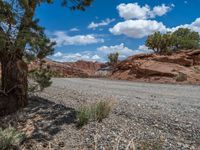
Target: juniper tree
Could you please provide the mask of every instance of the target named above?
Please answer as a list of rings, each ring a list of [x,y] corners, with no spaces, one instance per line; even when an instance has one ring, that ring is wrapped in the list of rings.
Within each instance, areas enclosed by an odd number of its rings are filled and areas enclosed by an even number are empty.
[[[27,97],[27,81],[28,69],[27,64],[24,60],[31,57],[42,59],[42,58],[53,53],[53,47],[55,43],[50,41],[44,32],[44,28],[38,25],[39,20],[34,18],[35,12],[37,7],[43,3],[53,4],[53,0],[0,0],[0,51],[1,75],[1,81],[0,104],[0,115],[6,113],[10,113],[15,111],[22,107],[26,106],[28,102]],[[91,4],[93,0],[62,0],[61,5],[69,8],[73,10],[85,10],[85,8]]]
[[[173,46],[174,46],[176,50],[187,49],[196,49],[200,48],[200,37],[199,33],[191,30],[187,28],[179,28],[179,29],[172,33],[173,42]]]
[[[115,64],[119,61],[119,53],[117,52],[115,53],[110,53],[108,56],[108,57],[110,64],[114,65]]]
[[[156,32],[151,35],[149,35],[147,39],[145,44],[148,48],[153,50],[154,52],[159,54],[163,54],[167,53],[170,48],[172,45],[171,46],[172,42],[171,33],[161,34],[160,32]]]
[[[196,49],[200,48],[200,37],[199,33],[191,30],[187,28],[179,28],[179,29],[173,32],[163,33],[165,34],[159,33],[161,32],[156,32],[148,36],[148,37],[145,44],[148,48],[153,50],[156,53],[161,54],[165,54],[169,52],[172,52],[172,50],[176,50],[191,49]]]

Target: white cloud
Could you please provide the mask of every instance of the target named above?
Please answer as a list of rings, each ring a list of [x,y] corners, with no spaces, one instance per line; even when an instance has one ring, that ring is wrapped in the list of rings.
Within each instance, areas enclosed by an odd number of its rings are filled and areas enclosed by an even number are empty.
[[[193,22],[190,24],[178,25],[180,26],[174,27],[170,29],[169,30],[173,32],[174,31],[180,28],[188,28],[196,32],[200,33],[200,17],[198,18]]]
[[[105,39],[99,38],[95,35],[90,34],[86,35],[80,35],[70,36],[65,33],[66,32],[60,31],[58,31],[53,34],[54,36],[55,37],[50,40],[57,42],[57,46],[75,45],[85,45],[97,43],[103,43]]]
[[[199,33],[200,33],[200,17],[195,20],[195,21],[190,24],[185,24],[170,28],[167,28],[162,22],[158,22],[155,20],[125,20],[124,22],[120,22],[114,26],[115,27],[109,29],[111,33],[112,33],[115,35],[125,35],[132,38],[142,38],[147,36],[157,31],[159,31],[163,33],[170,31],[173,32],[178,29],[181,28],[188,28]]]
[[[109,46],[104,46],[97,48],[97,50],[103,53],[108,54],[117,52],[121,55],[131,55],[135,52],[134,51],[124,46],[124,43],[119,44],[121,45]]]
[[[125,19],[146,19],[147,17],[147,15],[150,10],[150,9],[148,5],[146,5],[142,7],[139,5],[137,4],[139,3],[133,3],[125,4],[123,3],[119,5],[118,4],[117,8],[119,12],[120,17],[124,18]]]
[[[153,7],[153,9],[149,8],[151,7],[147,5],[141,6],[137,3],[131,3],[125,4],[123,3],[119,5],[118,4],[117,9],[119,12],[120,17],[124,18],[125,20],[132,19],[142,19],[155,18],[157,16],[162,16],[164,15],[171,10],[174,5],[166,6],[168,5],[162,4],[163,5]]]
[[[79,60],[91,61],[95,62],[96,61],[103,61],[101,57],[97,54],[93,54],[93,52],[83,51],[85,52],[75,53],[66,53],[58,52],[56,53],[52,56],[50,58],[56,61],[61,62],[75,62]]]
[[[106,62],[107,60],[107,55],[111,53],[118,52],[119,52],[120,56],[118,57],[122,60],[125,59],[129,56],[131,56],[135,54],[146,53],[152,52],[151,51],[147,49],[148,48],[143,45],[138,47],[138,49],[133,50],[125,46],[124,43],[122,43],[118,45],[108,46],[102,46],[96,49],[96,51],[84,51],[77,53],[68,53],[58,52],[56,53],[52,56],[50,58],[56,61],[63,62],[74,62],[79,60],[92,61]]]
[[[165,32],[167,29],[165,25],[161,22],[158,22],[154,20],[128,20],[119,23],[114,26],[114,27],[109,29],[111,33],[113,33],[115,35],[121,35],[123,34],[129,37],[136,38],[141,38],[145,37],[150,34],[151,34],[156,31]]]
[[[122,44],[111,46],[103,46],[96,49],[100,52],[101,52],[104,58],[107,58],[107,55],[111,53],[116,53],[117,51],[120,55],[119,56],[120,59],[124,59],[130,56],[137,54],[143,53],[147,53],[150,51],[146,49],[144,50],[145,49],[141,49],[139,48],[134,50],[129,48],[124,45],[124,43],[120,43]]]
[[[99,23],[97,23],[91,22],[88,26],[89,29],[95,29],[102,26],[106,26],[115,21],[115,19],[111,19],[107,18],[108,19],[103,20]]]
[[[77,28],[72,28],[68,31],[75,32],[79,31],[79,29]]]
[[[174,8],[174,4],[170,5],[172,6],[167,6],[164,4],[160,5],[162,6],[155,6],[151,12],[150,13],[150,17],[153,18],[157,16],[163,16],[164,15],[172,9],[173,6]]]

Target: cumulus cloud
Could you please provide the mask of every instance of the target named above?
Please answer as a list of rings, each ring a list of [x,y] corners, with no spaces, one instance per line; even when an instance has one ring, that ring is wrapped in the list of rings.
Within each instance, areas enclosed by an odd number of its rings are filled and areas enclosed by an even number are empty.
[[[158,22],[154,20],[125,20],[124,22],[120,22],[113,27],[108,30],[115,35],[125,35],[129,37],[136,38],[142,38],[150,34],[151,34],[156,31],[165,32],[167,29],[165,25],[161,22]]]
[[[108,30],[115,35],[125,35],[132,38],[143,38],[155,32],[159,31],[162,33],[168,32],[169,31],[173,32],[178,29],[181,28],[188,28],[196,32],[200,33],[200,17],[198,18],[190,24],[185,24],[170,28],[166,27],[162,22],[159,22],[155,20],[125,20],[124,22],[120,22],[113,27]]]
[[[131,3],[125,4],[123,3],[119,5],[118,4],[117,8],[121,17],[125,19],[124,21],[118,23],[113,27],[109,29],[110,32],[115,35],[125,35],[132,38],[139,38],[137,39],[143,38],[155,32],[160,31],[161,33],[165,33],[169,31],[173,32],[179,28],[188,28],[192,30],[200,33],[200,18],[198,18],[193,22],[190,24],[184,24],[174,27],[171,28],[167,27],[161,22],[155,20],[151,20],[151,19],[156,17],[157,16],[162,16],[164,15],[171,10],[174,6],[174,4],[168,5],[164,4],[156,6],[152,8],[151,7],[147,5],[141,6],[137,3]]]
[[[115,19],[112,19],[108,18],[104,20],[103,20],[100,22],[99,23],[91,22],[88,26],[89,29],[95,29],[99,27],[106,26],[115,21]]]
[[[126,47],[125,47],[124,43],[119,44],[121,45],[108,46],[104,46],[97,48],[97,50],[103,53],[108,54],[117,52],[121,55],[130,55],[134,53],[134,51],[133,50]]]
[[[123,3],[119,5],[118,4],[117,9],[119,12],[120,17],[124,18],[125,20],[132,19],[142,19],[155,18],[157,16],[162,16],[164,15],[171,10],[174,6],[173,4],[168,6],[164,4],[157,6],[153,7],[153,9],[149,8],[151,7],[147,5],[141,6],[137,3],[129,3],[127,4]]]
[[[60,31],[58,31],[53,34],[54,37],[50,39],[58,44],[56,45],[59,46],[74,45],[85,45],[97,43],[103,43],[104,41],[104,39],[100,38],[99,38],[95,35],[90,34],[86,35],[80,35],[70,36],[65,33],[66,32]]]
[[[52,56],[50,58],[56,61],[63,62],[74,62],[80,60],[91,61],[96,62],[94,61],[102,62],[106,62],[108,54],[117,52],[120,54],[119,59],[123,60],[124,59],[135,54],[145,53],[149,53],[151,52],[146,46],[142,45],[140,46],[136,49],[131,49],[127,47],[126,47],[124,43],[122,43],[118,45],[108,46],[102,46],[97,48],[96,51],[84,51],[76,53],[69,53],[57,52]]]
[[[171,28],[172,29],[168,29],[168,30],[173,32],[174,31],[180,28],[188,28],[196,32],[200,33],[200,17],[198,18],[193,22],[190,24],[186,24]]]
[[[124,45],[124,43],[122,43],[118,45],[108,46],[102,46],[98,48],[97,47],[97,52],[98,50],[101,54],[102,52],[102,57],[107,58],[107,55],[111,53],[115,53],[118,52],[120,54],[119,57],[121,60],[133,55],[142,53],[146,53],[151,52],[148,49],[142,49],[141,45],[140,47],[137,48],[139,49],[134,49],[134,50],[129,48]],[[142,47],[144,48],[144,46]]]
[[[91,61],[95,62],[96,61],[102,61],[102,58],[97,54],[93,54],[93,52],[92,52],[84,51],[86,52],[74,53],[66,53],[58,52],[56,53],[51,57],[50,58],[56,61],[61,62],[75,62],[79,60]]]
[[[165,6],[167,5],[163,4],[160,6],[155,6],[151,12],[149,13],[151,18],[155,18],[157,16],[163,16],[164,15],[172,9],[173,6],[174,8],[174,4],[173,4],[169,6]]]

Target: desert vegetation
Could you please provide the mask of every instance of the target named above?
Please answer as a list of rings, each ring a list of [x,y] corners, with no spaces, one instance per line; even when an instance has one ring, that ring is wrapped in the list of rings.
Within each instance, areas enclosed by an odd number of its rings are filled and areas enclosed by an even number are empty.
[[[198,49],[200,46],[200,37],[199,33],[191,30],[187,28],[180,28],[173,32],[170,32],[163,34],[159,32],[156,32],[151,35],[149,35],[146,41],[146,46],[153,51],[158,54],[170,54],[176,51],[183,50],[194,49]]]
[[[25,135],[24,134],[17,131],[16,129],[10,127],[5,129],[0,128],[0,149],[3,150],[16,149],[25,138]]]
[[[108,55],[108,58],[110,65],[114,65],[118,63],[119,59],[119,54],[117,51],[116,53],[112,53]]]
[[[110,112],[112,107],[111,102],[105,101],[101,101],[97,103],[90,106],[81,107],[77,112],[77,117],[78,121],[77,123],[78,127],[82,127],[83,125],[88,124],[89,121],[96,121],[101,122],[104,118],[108,117],[108,116]]]

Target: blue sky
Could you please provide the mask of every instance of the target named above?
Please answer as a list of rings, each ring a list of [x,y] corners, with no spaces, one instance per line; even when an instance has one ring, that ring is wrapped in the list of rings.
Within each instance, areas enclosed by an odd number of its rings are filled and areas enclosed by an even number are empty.
[[[100,61],[106,61],[109,53],[118,51],[120,54],[120,59],[124,59],[129,56],[135,54],[148,52],[147,48],[143,45],[148,34],[158,31],[162,32],[173,31],[181,27],[186,27],[191,29],[200,33],[200,13],[199,8],[200,4],[200,0],[126,0],[94,0],[92,6],[87,8],[85,12],[79,11],[71,11],[67,8],[60,6],[60,0],[55,0],[54,4],[50,5],[44,4],[40,5],[37,9],[35,17],[40,19],[40,25],[45,26],[45,32],[52,41],[56,41],[55,54],[49,58],[59,61],[75,61],[79,60]]]

